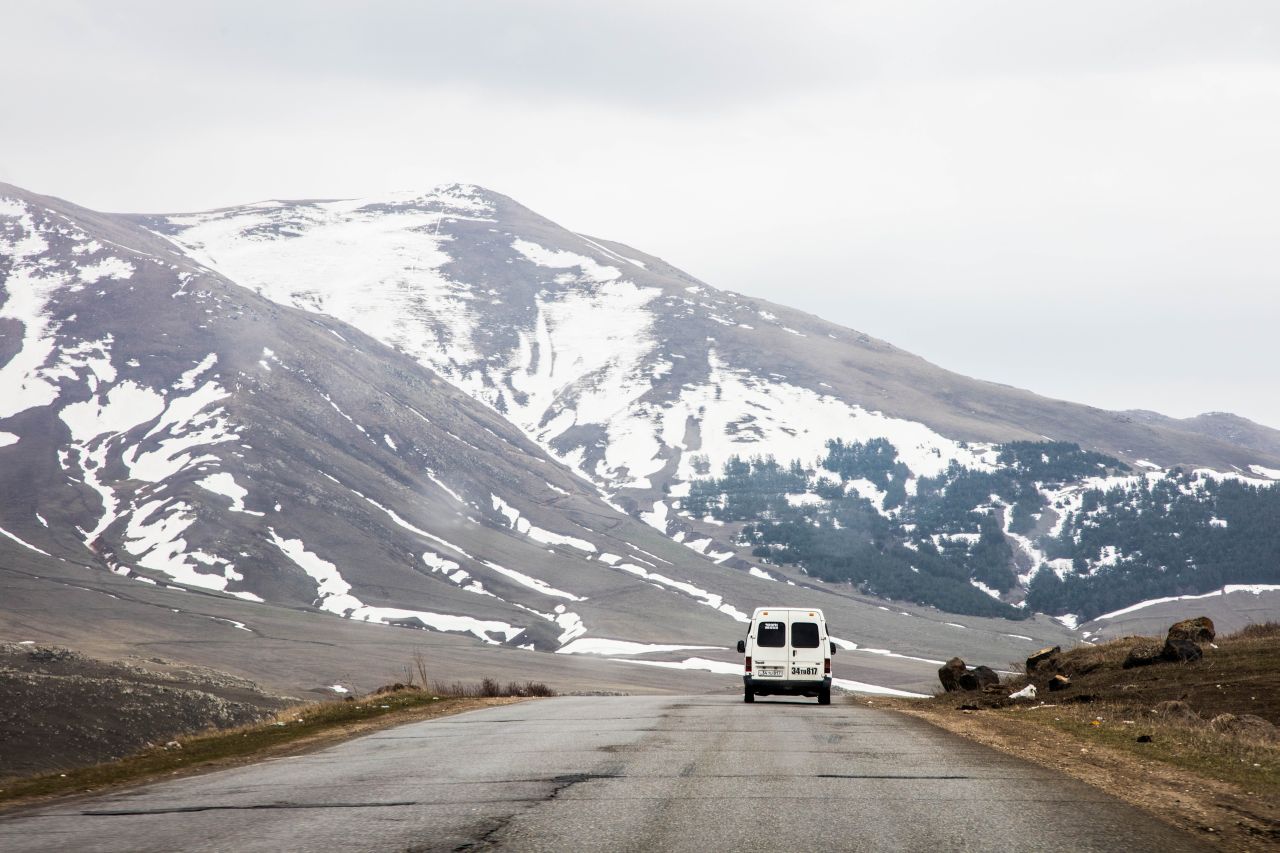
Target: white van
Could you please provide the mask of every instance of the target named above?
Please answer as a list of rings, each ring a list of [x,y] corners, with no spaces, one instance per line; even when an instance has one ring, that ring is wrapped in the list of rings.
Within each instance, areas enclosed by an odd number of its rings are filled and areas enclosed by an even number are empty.
[[[744,702],[753,702],[756,695],[799,695],[817,697],[819,704],[831,704],[831,658],[836,652],[835,644],[830,641],[822,610],[812,608],[762,607],[755,610],[748,627],[747,639],[737,643],[737,652],[745,654]]]

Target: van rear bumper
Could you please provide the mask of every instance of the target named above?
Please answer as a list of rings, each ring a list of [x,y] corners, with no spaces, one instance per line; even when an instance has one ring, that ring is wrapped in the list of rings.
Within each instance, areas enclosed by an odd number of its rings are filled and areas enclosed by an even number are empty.
[[[743,675],[744,687],[751,690],[757,695],[799,695],[817,697],[820,691],[830,691],[832,677],[828,676],[820,680],[806,681],[766,679],[755,679],[750,675]]]

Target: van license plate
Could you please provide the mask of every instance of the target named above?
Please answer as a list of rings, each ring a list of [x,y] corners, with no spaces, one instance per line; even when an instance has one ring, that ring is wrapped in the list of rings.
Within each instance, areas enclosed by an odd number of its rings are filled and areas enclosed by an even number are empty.
[[[783,667],[758,667],[756,671],[756,675],[763,677],[783,677]]]
[[[818,670],[816,666],[804,667],[793,666],[791,670],[791,675],[808,676],[815,676],[818,674]]]

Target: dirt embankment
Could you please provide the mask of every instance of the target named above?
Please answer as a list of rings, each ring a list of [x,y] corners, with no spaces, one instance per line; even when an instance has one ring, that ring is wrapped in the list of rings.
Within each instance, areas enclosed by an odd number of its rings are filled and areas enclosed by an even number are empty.
[[[154,658],[111,662],[94,659],[68,649],[28,644],[0,644],[0,780],[69,770],[120,758],[155,744],[163,744],[179,736],[212,728],[226,729],[268,719],[281,709],[297,704],[297,699],[269,694],[250,681],[217,671]]]
[[[1173,649],[1161,657],[1167,638],[1126,637],[1101,645],[1048,654],[1027,672],[985,688],[943,693],[927,701],[872,700],[874,705],[893,707],[981,743],[1064,772],[1134,804],[1224,850],[1272,850],[1280,848],[1280,656],[1280,624],[1255,626],[1226,638],[1198,637],[1199,658],[1181,661]],[[1029,685],[1035,687],[1035,698],[1009,698]]]

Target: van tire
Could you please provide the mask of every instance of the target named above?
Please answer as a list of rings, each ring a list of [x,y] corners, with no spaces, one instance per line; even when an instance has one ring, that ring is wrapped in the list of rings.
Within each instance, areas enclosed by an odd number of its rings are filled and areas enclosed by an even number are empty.
[[[829,687],[824,687],[819,690],[818,699],[818,705],[831,705],[831,692]]]
[[[744,688],[744,697],[743,701],[746,703],[753,703],[755,699],[755,695],[753,689],[749,686]]]

